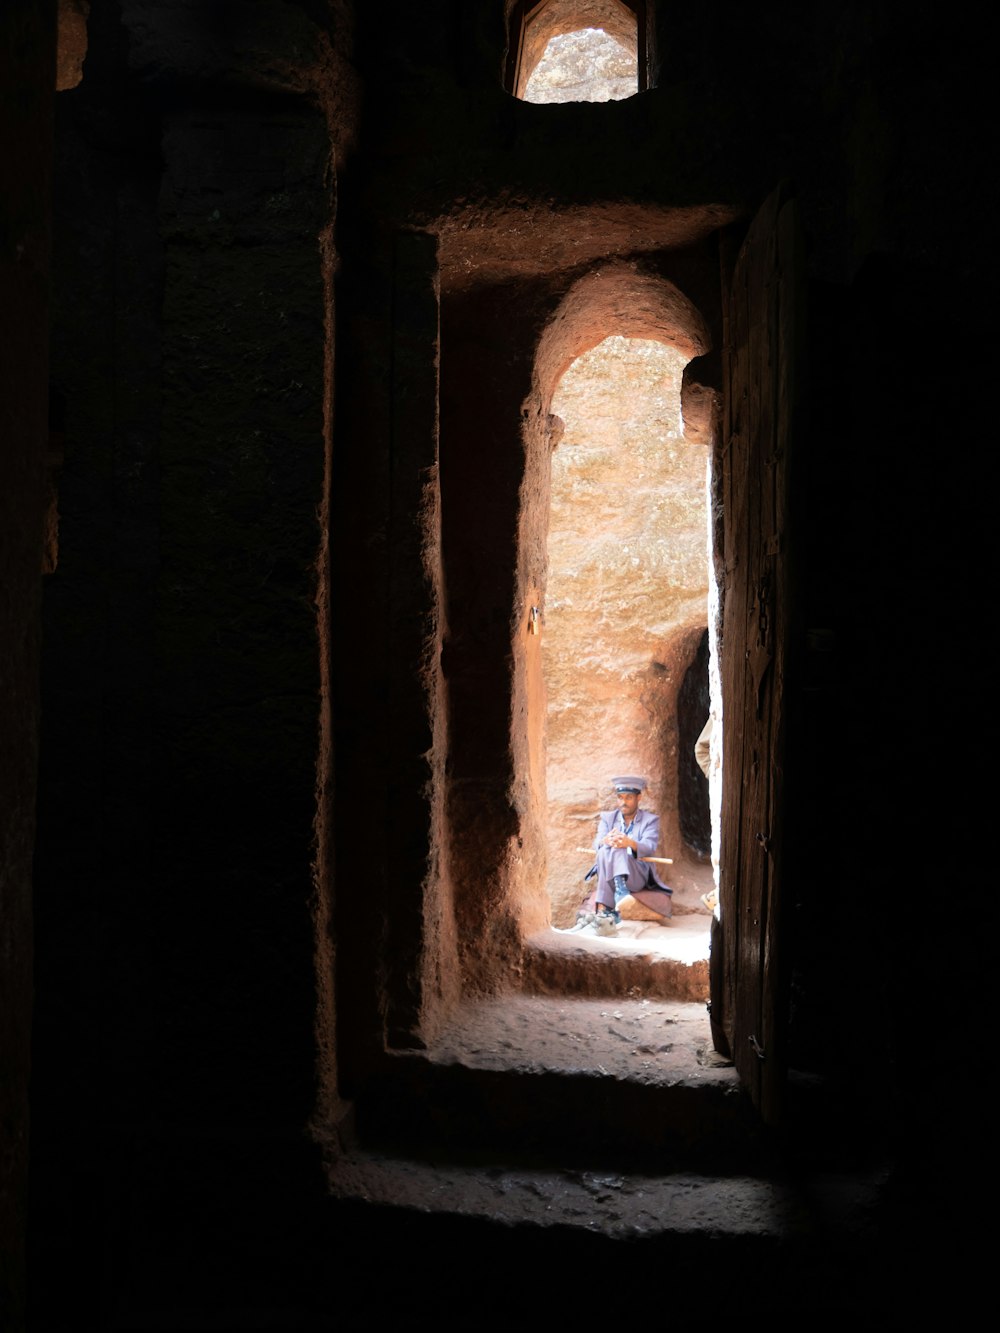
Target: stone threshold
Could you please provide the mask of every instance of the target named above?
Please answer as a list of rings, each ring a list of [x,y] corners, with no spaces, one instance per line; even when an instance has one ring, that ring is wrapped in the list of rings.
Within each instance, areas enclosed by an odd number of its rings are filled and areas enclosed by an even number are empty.
[[[551,1169],[492,1164],[455,1164],[403,1158],[353,1149],[338,1158],[329,1177],[333,1196],[402,1210],[437,1211],[508,1226],[567,1227],[622,1240],[666,1234],[711,1237],[766,1236],[783,1239],[809,1231],[810,1221],[796,1190],[781,1182],[752,1175],[717,1177],[688,1173],[662,1175],[599,1169]]]
[[[367,1081],[356,1104],[357,1143],[367,1147],[388,1147],[399,1156],[432,1145],[432,1151],[478,1153],[502,1148],[521,1159],[539,1154],[569,1163],[596,1159],[623,1164],[652,1159],[671,1169],[739,1170],[756,1156],[760,1127],[730,1064],[720,1063],[712,1049],[705,1005],[634,997],[609,1000],[513,994],[463,1004],[424,1050],[393,1052]]]
[[[588,1164],[573,1168],[498,1160],[467,1163],[348,1150],[331,1167],[328,1190],[343,1239],[337,1247],[337,1271],[370,1265],[372,1254],[391,1258],[379,1275],[380,1290],[397,1297],[410,1322],[448,1323],[456,1310],[474,1310],[474,1322],[532,1327],[539,1323],[585,1328],[635,1318],[745,1323],[748,1310],[765,1309],[771,1319],[788,1314],[798,1323],[825,1321],[838,1310],[882,1322],[898,1315],[899,1293],[884,1244],[873,1243],[871,1221],[879,1216],[883,1180],[871,1173],[836,1179],[834,1192],[782,1173],[717,1175],[649,1169],[623,1170]]]
[[[711,917],[707,914],[691,913],[675,917],[670,925],[655,925],[642,922],[622,922],[614,937],[549,929],[534,934],[524,941],[524,990],[545,995],[573,995],[640,996],[705,1004],[709,995],[709,946]]]

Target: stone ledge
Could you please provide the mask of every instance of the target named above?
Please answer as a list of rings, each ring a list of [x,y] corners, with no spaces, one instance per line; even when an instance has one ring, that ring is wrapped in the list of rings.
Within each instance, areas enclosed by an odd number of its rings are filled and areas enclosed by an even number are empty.
[[[705,1004],[709,996],[708,929],[710,918],[701,914],[676,917],[672,925],[648,925],[638,922],[623,922],[616,937],[602,937],[548,930],[532,936],[525,941],[523,987],[526,992],[545,995],[636,996]]]
[[[749,1176],[714,1177],[695,1174],[647,1175],[601,1170],[552,1170],[493,1165],[445,1165],[354,1150],[343,1155],[334,1165],[330,1178],[331,1192],[336,1198],[417,1211],[450,1213],[506,1225],[565,1226],[620,1239],[669,1234],[698,1234],[708,1237],[767,1236],[777,1238],[806,1233],[810,1226],[808,1216],[795,1192],[783,1183]]]

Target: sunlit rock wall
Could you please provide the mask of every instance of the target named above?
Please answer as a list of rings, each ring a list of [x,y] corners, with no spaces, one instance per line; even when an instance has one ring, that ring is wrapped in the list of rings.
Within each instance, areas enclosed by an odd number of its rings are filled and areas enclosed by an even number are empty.
[[[553,37],[525,87],[524,100],[535,103],[561,103],[578,101],[599,102],[624,99],[637,93],[637,68],[635,51],[631,52],[621,43],[599,29],[587,29]]]

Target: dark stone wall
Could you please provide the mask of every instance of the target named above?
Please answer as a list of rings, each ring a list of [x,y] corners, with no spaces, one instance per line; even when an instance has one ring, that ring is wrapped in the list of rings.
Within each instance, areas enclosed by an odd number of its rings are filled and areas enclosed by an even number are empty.
[[[658,6],[659,87],[615,107],[527,107],[502,91],[503,4],[194,3],[94,0],[83,82],[58,100],[51,377],[65,426],[59,565],[46,590],[37,883],[37,996],[32,1083],[31,1293],[36,1327],[326,1327],[380,1233],[378,1218],[353,1249],[347,1216],[328,1211],[308,1120],[332,1086],[329,912],[336,926],[336,1036],[347,1092],[454,993],[455,903],[468,915],[472,955],[516,949],[511,902],[475,914],[491,886],[465,878],[451,896],[415,903],[406,890],[439,874],[427,825],[444,830],[443,791],[468,843],[481,827],[496,867],[504,840],[529,825],[510,741],[510,590],[516,584],[520,414],[534,353],[511,338],[538,335],[573,278],[610,256],[666,270],[670,252],[690,246],[701,286],[719,226],[739,228],[780,178],[796,181],[808,247],[808,433],[798,459],[799,588],[808,631],[801,730],[790,742],[793,903],[792,1055],[816,1095],[794,1102],[787,1140],[805,1157],[830,1143],[893,1159],[892,1210],[880,1233],[925,1258],[941,1217],[964,1243],[954,1145],[966,1117],[936,1057],[953,1037],[934,1001],[956,984],[943,967],[967,932],[954,866],[971,862],[970,778],[956,736],[981,696],[974,658],[954,664],[978,622],[987,486],[976,484],[988,443],[996,258],[989,236],[994,191],[977,144],[988,119],[979,28],[929,6]],[[22,1136],[27,998],[25,853],[34,740],[32,641],[42,292],[7,308],[24,332],[25,364],[6,379],[30,399],[14,518],[24,516],[15,622],[30,626],[15,672],[13,747],[25,766],[11,802],[18,859],[12,882],[15,1137]],[[42,148],[19,183],[37,219],[44,180],[47,103],[29,101],[26,141]],[[442,1262],[431,1229],[407,1236],[401,1268],[423,1282]],[[417,679],[423,616],[438,607],[430,657],[453,636],[441,676]],[[421,548],[420,506],[445,503],[443,557]],[[324,683],[333,701],[335,824],[321,746]],[[440,739],[462,721],[457,770],[443,773]],[[22,67],[36,98],[47,46]],[[378,852],[369,860],[356,833],[359,791],[365,827]],[[407,1283],[394,1281],[384,1303],[405,1309]],[[331,289],[330,227],[336,215],[338,278]],[[332,505],[329,586],[322,519]],[[413,943],[422,910],[432,947]],[[433,411],[438,354],[444,415]]]
[[[0,753],[0,1327],[22,1329],[25,1315],[25,1228],[31,1118],[29,1113],[30,1047],[33,995],[32,863],[38,752],[40,611],[47,476],[52,466],[48,419],[49,221],[52,157],[52,90],[55,82],[56,6],[18,0],[0,12],[0,160],[4,164],[0,203]]]
[[[708,782],[694,758],[694,747],[708,718],[709,708],[709,686],[708,677],[709,655],[707,630],[699,641],[696,652],[685,674],[677,698],[678,755],[678,800],[680,829],[686,843],[703,856],[711,855],[711,828],[708,789]]]
[[[231,14],[100,3],[92,8],[84,81],[58,99],[52,378],[65,418],[60,561],[45,590],[43,677],[44,710],[36,881],[38,996],[34,1041],[33,1308],[42,1326],[62,1309],[55,1270],[78,1284],[77,1319],[94,1328],[143,1300],[146,1283],[156,1284],[160,1229],[175,1231],[180,1197],[246,1195],[250,1148],[233,1152],[231,1141],[292,1143],[258,1156],[262,1190],[246,1216],[273,1239],[281,1214],[260,1217],[276,1164],[302,1140],[322,1075],[316,1037],[317,795],[321,700],[320,613],[330,370],[327,236],[334,204],[331,132],[320,98],[247,67],[246,24]],[[301,34],[290,16],[264,34],[295,47]],[[131,1277],[110,1277],[121,1245]],[[189,42],[213,39],[190,59]]]

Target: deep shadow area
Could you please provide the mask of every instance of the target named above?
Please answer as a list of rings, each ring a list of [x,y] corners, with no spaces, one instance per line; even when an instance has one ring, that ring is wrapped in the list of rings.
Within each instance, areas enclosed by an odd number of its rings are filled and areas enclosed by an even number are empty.
[[[708,782],[694,758],[695,744],[707,720],[710,705],[708,675],[709,641],[707,629],[699,643],[695,657],[685,674],[677,699],[678,755],[678,805],[680,830],[685,843],[702,857],[709,857],[712,850]]]

